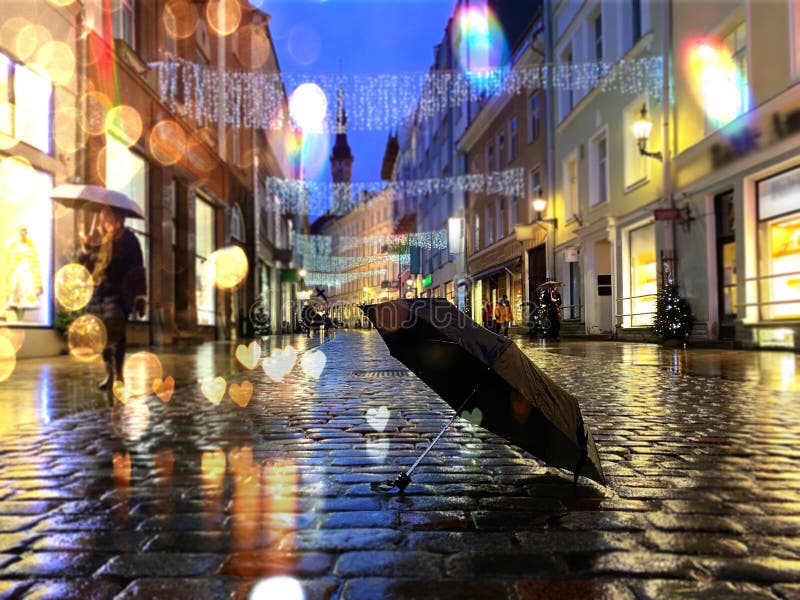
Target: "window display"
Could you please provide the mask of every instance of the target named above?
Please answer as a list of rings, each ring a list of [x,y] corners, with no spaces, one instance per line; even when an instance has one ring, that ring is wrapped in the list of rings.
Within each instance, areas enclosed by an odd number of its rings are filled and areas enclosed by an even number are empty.
[[[800,196],[796,193],[800,188],[800,169],[796,169],[758,183],[760,221],[759,226],[760,263],[759,268],[761,318],[765,320],[780,319],[800,319]]]
[[[655,308],[656,296],[658,289],[654,223],[630,231],[630,272],[631,320],[632,326],[648,326],[652,324]]]
[[[52,312],[50,298],[52,231],[52,200],[48,197],[53,183],[48,173],[35,171],[35,189],[26,203],[3,202],[4,217],[0,222],[0,268],[2,272],[0,279],[0,324],[50,325]]]
[[[212,205],[198,197],[196,198],[195,219],[196,263],[196,300],[198,325],[215,325],[215,286],[214,282],[215,276],[213,262],[208,259],[214,250],[215,228],[214,209]]]

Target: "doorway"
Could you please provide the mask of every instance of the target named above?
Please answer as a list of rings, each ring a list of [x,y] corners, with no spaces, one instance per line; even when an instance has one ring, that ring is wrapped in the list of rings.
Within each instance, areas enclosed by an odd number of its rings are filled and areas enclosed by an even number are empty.
[[[716,232],[717,236],[717,264],[719,331],[719,339],[735,339],[735,328],[734,323],[737,316],[737,280],[736,257],[735,222],[735,209],[733,191],[731,190],[715,197]]]

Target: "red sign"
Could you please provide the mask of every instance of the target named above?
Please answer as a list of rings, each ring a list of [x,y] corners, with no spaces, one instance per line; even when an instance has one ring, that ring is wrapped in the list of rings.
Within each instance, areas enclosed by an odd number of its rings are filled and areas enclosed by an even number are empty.
[[[668,209],[654,209],[654,216],[655,220],[680,220],[681,216],[681,212],[680,209],[674,208]]]

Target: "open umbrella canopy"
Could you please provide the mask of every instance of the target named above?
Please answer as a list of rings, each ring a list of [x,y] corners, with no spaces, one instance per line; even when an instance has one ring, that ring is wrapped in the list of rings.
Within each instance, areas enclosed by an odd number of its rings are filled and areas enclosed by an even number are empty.
[[[100,186],[92,185],[63,184],[54,188],[50,195],[52,199],[70,207],[79,208],[89,205],[98,211],[105,205],[115,208],[126,217],[145,219],[145,216],[140,207],[131,199],[123,193]]]
[[[545,281],[537,286],[537,289],[540,289],[548,287],[563,287],[563,283],[556,281]]]
[[[473,394],[467,409],[480,411],[480,425],[528,451],[550,465],[571,470],[577,475],[582,474],[603,484],[605,480],[591,432],[584,422],[577,400],[538,369],[522,351],[508,339],[483,328],[446,300],[434,299],[395,300],[365,307],[365,312],[385,341],[392,355],[402,362],[457,411],[464,399]]]

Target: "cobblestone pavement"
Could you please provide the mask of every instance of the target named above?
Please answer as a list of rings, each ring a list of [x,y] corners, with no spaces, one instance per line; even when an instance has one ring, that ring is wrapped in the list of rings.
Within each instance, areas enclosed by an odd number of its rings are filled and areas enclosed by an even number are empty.
[[[608,479],[607,488],[584,480],[573,488],[570,475],[550,469],[476,425],[460,418],[425,460],[404,495],[377,496],[368,483],[393,477],[412,462],[453,411],[391,357],[375,331],[342,333],[315,349],[318,340],[272,338],[267,353],[290,343],[300,352],[296,366],[281,382],[272,382],[260,367],[252,372],[236,366],[232,347],[211,343],[196,351],[160,353],[165,378],[173,374],[176,388],[168,404],[154,396],[109,407],[91,387],[100,370],[64,357],[47,362],[22,360],[0,393],[0,598],[62,599],[139,598],[247,598],[258,582],[260,598],[292,598],[287,592],[268,591],[280,574],[295,578],[309,599],[432,598],[800,598],[800,395],[797,377],[798,357],[787,353],[665,349],[649,345],[572,341],[553,344],[519,343],[538,365],[580,399],[586,421],[592,428]],[[272,373],[293,357],[274,355],[267,362]],[[214,385],[225,386],[218,406],[202,396],[216,398]],[[227,378],[221,385],[206,381],[217,374]],[[255,390],[247,403],[248,381]]]

